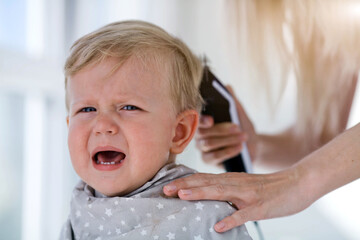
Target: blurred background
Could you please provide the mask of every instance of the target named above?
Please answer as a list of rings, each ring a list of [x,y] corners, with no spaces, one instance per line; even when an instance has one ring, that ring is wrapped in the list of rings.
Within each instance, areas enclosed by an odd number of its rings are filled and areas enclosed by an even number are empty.
[[[172,34],[182,39],[199,56],[206,54],[214,73],[224,82],[232,85],[259,133],[272,133],[283,130],[293,122],[295,117],[295,101],[294,86],[290,82],[276,112],[272,112],[268,105],[263,91],[254,92],[246,88],[252,80],[246,70],[240,67],[246,64],[232,51],[236,43],[229,38],[229,27],[226,20],[225,0],[52,0],[0,0],[0,172],[0,239],[19,239],[26,240],[57,239],[62,225],[68,216],[70,196],[73,188],[78,179],[71,166],[67,148],[67,129],[65,120],[66,114],[64,96],[64,80],[62,68],[70,46],[77,38],[110,22],[129,19],[139,19],[151,22],[160,26]],[[346,239],[351,240],[360,239],[360,182],[356,181],[329,194],[301,213],[293,216],[259,222],[266,239],[293,240],[325,239],[330,240]],[[223,171],[203,164],[193,142],[184,154],[180,155],[178,161],[203,172],[219,173]],[[360,94],[357,90],[349,123],[349,127],[360,121]],[[246,223],[254,239],[259,239],[252,223]],[[264,172],[266,169],[255,169],[255,172]]]

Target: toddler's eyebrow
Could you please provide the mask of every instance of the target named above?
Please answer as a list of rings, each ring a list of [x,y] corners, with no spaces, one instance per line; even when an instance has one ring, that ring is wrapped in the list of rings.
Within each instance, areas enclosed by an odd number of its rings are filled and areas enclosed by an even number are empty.
[[[154,99],[153,96],[146,96],[138,92],[133,92],[131,93],[125,92],[118,94],[118,96],[114,97],[115,101],[120,103],[123,102],[136,101],[136,103],[145,104],[150,102]]]
[[[134,96],[127,96],[115,97],[114,99],[114,103],[119,104],[125,103],[128,104],[140,104],[145,105],[149,103],[152,98],[147,98],[141,95],[142,94],[138,94]],[[69,102],[69,107],[70,109],[74,108],[78,108],[80,106],[88,106],[95,105],[97,102],[97,100],[85,99],[80,99],[78,100]]]
[[[86,105],[92,103],[90,102],[93,102],[86,99],[82,99],[75,101],[71,101],[69,105],[70,107],[72,106],[81,105],[79,104],[83,105],[85,104]]]

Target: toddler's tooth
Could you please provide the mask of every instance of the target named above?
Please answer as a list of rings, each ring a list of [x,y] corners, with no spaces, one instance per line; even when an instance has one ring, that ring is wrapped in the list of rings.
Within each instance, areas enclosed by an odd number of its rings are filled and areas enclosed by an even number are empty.
[[[98,160],[97,159],[96,164],[105,165],[114,165],[117,163],[115,162],[101,162]],[[120,162],[121,163],[123,160],[120,161]]]

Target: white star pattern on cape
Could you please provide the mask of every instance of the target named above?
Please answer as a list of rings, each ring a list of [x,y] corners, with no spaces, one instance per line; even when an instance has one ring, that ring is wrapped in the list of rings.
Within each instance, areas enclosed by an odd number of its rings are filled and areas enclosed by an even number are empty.
[[[158,203],[157,208],[159,209],[163,209],[164,207],[164,205],[160,203]]]
[[[166,218],[169,220],[175,220],[176,219],[175,215],[170,215]]]
[[[167,236],[166,236],[168,239],[169,240],[175,239],[175,234],[170,232],[169,232]]]
[[[194,236],[194,240],[202,240],[204,239],[200,236],[202,235],[196,235],[198,236]]]
[[[199,202],[194,205],[196,205],[196,209],[203,210],[204,205],[200,202]]]
[[[113,216],[112,215],[112,213],[111,209],[107,209],[107,207],[105,210],[105,214],[109,217]]]
[[[103,225],[100,225],[98,229],[101,231],[103,231],[104,228]]]

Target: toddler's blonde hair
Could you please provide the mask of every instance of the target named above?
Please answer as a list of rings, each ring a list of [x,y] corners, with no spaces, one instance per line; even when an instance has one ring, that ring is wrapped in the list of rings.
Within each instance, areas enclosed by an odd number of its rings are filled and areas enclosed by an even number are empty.
[[[199,111],[202,103],[202,99],[198,89],[200,83],[202,71],[202,66],[200,61],[181,40],[172,36],[156,25],[142,21],[134,20],[111,23],[82,37],[75,42],[71,48],[71,52],[65,63],[65,89],[67,89],[69,78],[88,66],[96,64],[109,57],[114,57],[120,61],[114,70],[121,66],[125,61],[134,56],[141,60],[147,66],[156,66],[159,72],[163,71],[168,79],[170,84],[170,92],[174,105],[174,110],[178,113],[188,109],[195,109]],[[66,107],[69,109],[67,90],[66,91]]]

